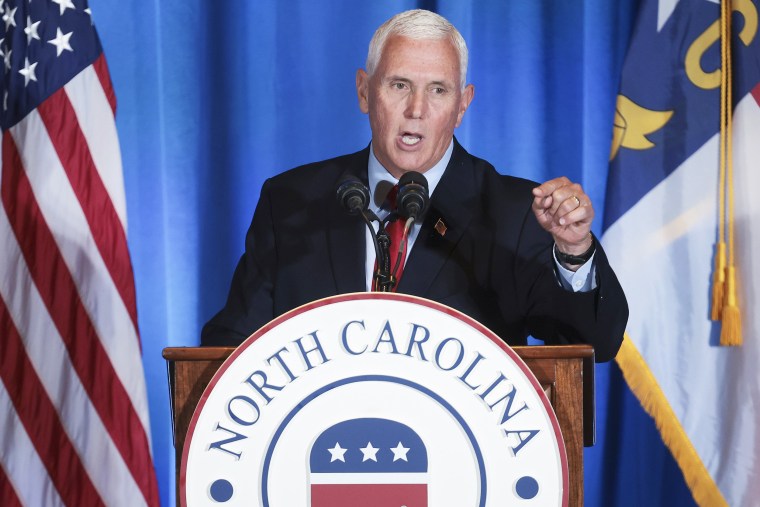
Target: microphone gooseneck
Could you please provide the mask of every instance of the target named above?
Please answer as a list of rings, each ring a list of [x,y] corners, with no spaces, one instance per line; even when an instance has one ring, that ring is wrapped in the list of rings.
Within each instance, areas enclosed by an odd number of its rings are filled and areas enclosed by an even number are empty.
[[[415,222],[420,222],[429,204],[428,182],[421,173],[411,171],[402,175],[398,183],[398,192],[395,199],[396,208],[389,219],[381,220],[369,208],[370,195],[366,185],[353,175],[342,178],[336,190],[336,197],[341,206],[353,215],[360,214],[369,230],[372,238],[376,256],[376,270],[373,276],[373,290],[389,292],[394,290],[398,280],[397,274],[400,272],[403,253],[406,249],[409,231]],[[391,267],[390,238],[386,229],[386,220],[402,219],[405,223],[400,243],[396,246],[398,251],[395,264]],[[380,224],[376,233],[371,221],[376,221]]]
[[[377,261],[377,270],[373,277],[376,281],[373,285],[379,280],[384,280],[378,286],[382,290],[387,290],[388,284],[390,259],[389,254],[389,248],[390,240],[382,222],[373,211],[369,210],[369,191],[360,179],[352,176],[342,178],[336,190],[336,197],[341,206],[353,215],[359,214],[362,218],[370,233],[372,239]],[[372,221],[379,222],[379,231],[375,232]]]
[[[398,192],[396,196],[396,212],[399,218],[405,221],[401,238],[397,247],[398,251],[395,264],[391,271],[392,291],[400,277],[399,272],[403,269],[401,265],[407,246],[409,232],[415,222],[420,222],[429,204],[429,195],[427,179],[420,172],[410,171],[403,174],[398,182]]]

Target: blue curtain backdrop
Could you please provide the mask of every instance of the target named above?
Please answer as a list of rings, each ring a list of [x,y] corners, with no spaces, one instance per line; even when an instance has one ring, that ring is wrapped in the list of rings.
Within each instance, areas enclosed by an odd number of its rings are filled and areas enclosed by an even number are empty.
[[[636,0],[478,0],[403,1],[309,0],[147,0],[120,2],[92,0],[93,19],[99,29],[118,99],[117,121],[121,140],[128,204],[129,238],[136,278],[139,316],[151,410],[154,456],[164,505],[174,505],[174,466],[166,370],[160,351],[167,346],[197,345],[201,325],[222,306],[263,179],[297,165],[362,149],[371,138],[366,117],[358,109],[354,85],[355,71],[363,66],[370,37],[379,24],[399,11],[421,6],[442,13],[460,29],[470,48],[469,82],[475,83],[475,99],[456,136],[469,151],[492,162],[500,171],[542,181],[562,174],[582,183],[594,201],[599,219],[602,215],[613,112],[620,71],[637,7]],[[615,364],[597,367],[597,445],[585,451],[586,506],[693,505],[689,492],[651,422],[625,386]]]

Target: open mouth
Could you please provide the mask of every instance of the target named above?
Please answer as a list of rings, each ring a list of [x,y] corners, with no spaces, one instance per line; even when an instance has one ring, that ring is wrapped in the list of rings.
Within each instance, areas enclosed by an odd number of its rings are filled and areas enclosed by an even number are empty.
[[[422,140],[422,136],[415,134],[406,133],[401,136],[402,143],[408,146],[413,146],[417,144]]]

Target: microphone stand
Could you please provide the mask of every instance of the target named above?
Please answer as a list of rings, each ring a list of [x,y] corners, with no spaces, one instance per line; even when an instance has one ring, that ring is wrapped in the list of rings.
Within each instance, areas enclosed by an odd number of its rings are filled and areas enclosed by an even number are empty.
[[[407,245],[409,231],[419,216],[424,210],[428,202],[427,182],[423,175],[415,172],[408,172],[399,179],[399,198],[402,204],[397,212],[392,212],[385,220],[381,220],[374,212],[368,209],[369,192],[364,184],[356,177],[348,177],[338,186],[337,197],[340,204],[352,214],[360,214],[370,232],[376,256],[376,266],[372,279],[372,290],[383,292],[392,292],[398,280],[396,276],[399,271],[402,257]],[[395,265],[391,268],[390,243],[390,238],[385,226],[392,220],[399,219],[403,216],[406,220],[401,240],[399,245]],[[378,232],[373,229],[372,221],[378,221]]]
[[[385,225],[381,220],[377,234],[376,269],[373,277],[374,279],[375,290],[381,292],[392,292],[395,282],[395,278],[391,275],[390,268],[390,237],[385,229]]]
[[[390,272],[390,238],[386,230],[384,221],[379,219],[373,211],[368,210],[361,210],[360,213],[370,233],[373,243],[376,256],[376,268],[373,274],[373,280],[372,289],[376,291],[385,292],[391,292],[395,281]],[[379,224],[377,233],[373,228],[372,222],[375,221]]]
[[[402,258],[408,242],[408,238],[409,232],[415,221],[414,217],[410,216],[406,221],[402,235],[402,238],[398,247],[396,262],[391,273],[391,277],[393,281],[394,286],[397,280],[396,275],[400,267]]]
[[[368,209],[369,193],[367,188],[358,178],[349,176],[343,178],[337,189],[337,198],[340,204],[351,214],[360,214],[370,233],[375,251],[376,257],[376,266],[372,281],[372,290],[390,292],[395,284],[395,280],[390,271],[390,238],[385,228],[385,222],[378,217],[374,212]],[[379,223],[377,234],[372,224],[373,220]]]

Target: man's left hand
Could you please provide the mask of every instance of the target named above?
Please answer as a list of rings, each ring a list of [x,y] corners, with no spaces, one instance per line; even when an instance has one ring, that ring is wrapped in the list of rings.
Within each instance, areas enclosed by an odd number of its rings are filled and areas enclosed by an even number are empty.
[[[590,231],[595,213],[590,199],[579,184],[572,182],[564,176],[546,182],[533,189],[534,200],[532,206],[535,215],[540,225],[553,236],[558,249],[562,252],[573,255],[580,255],[589,249],[593,241]]]

